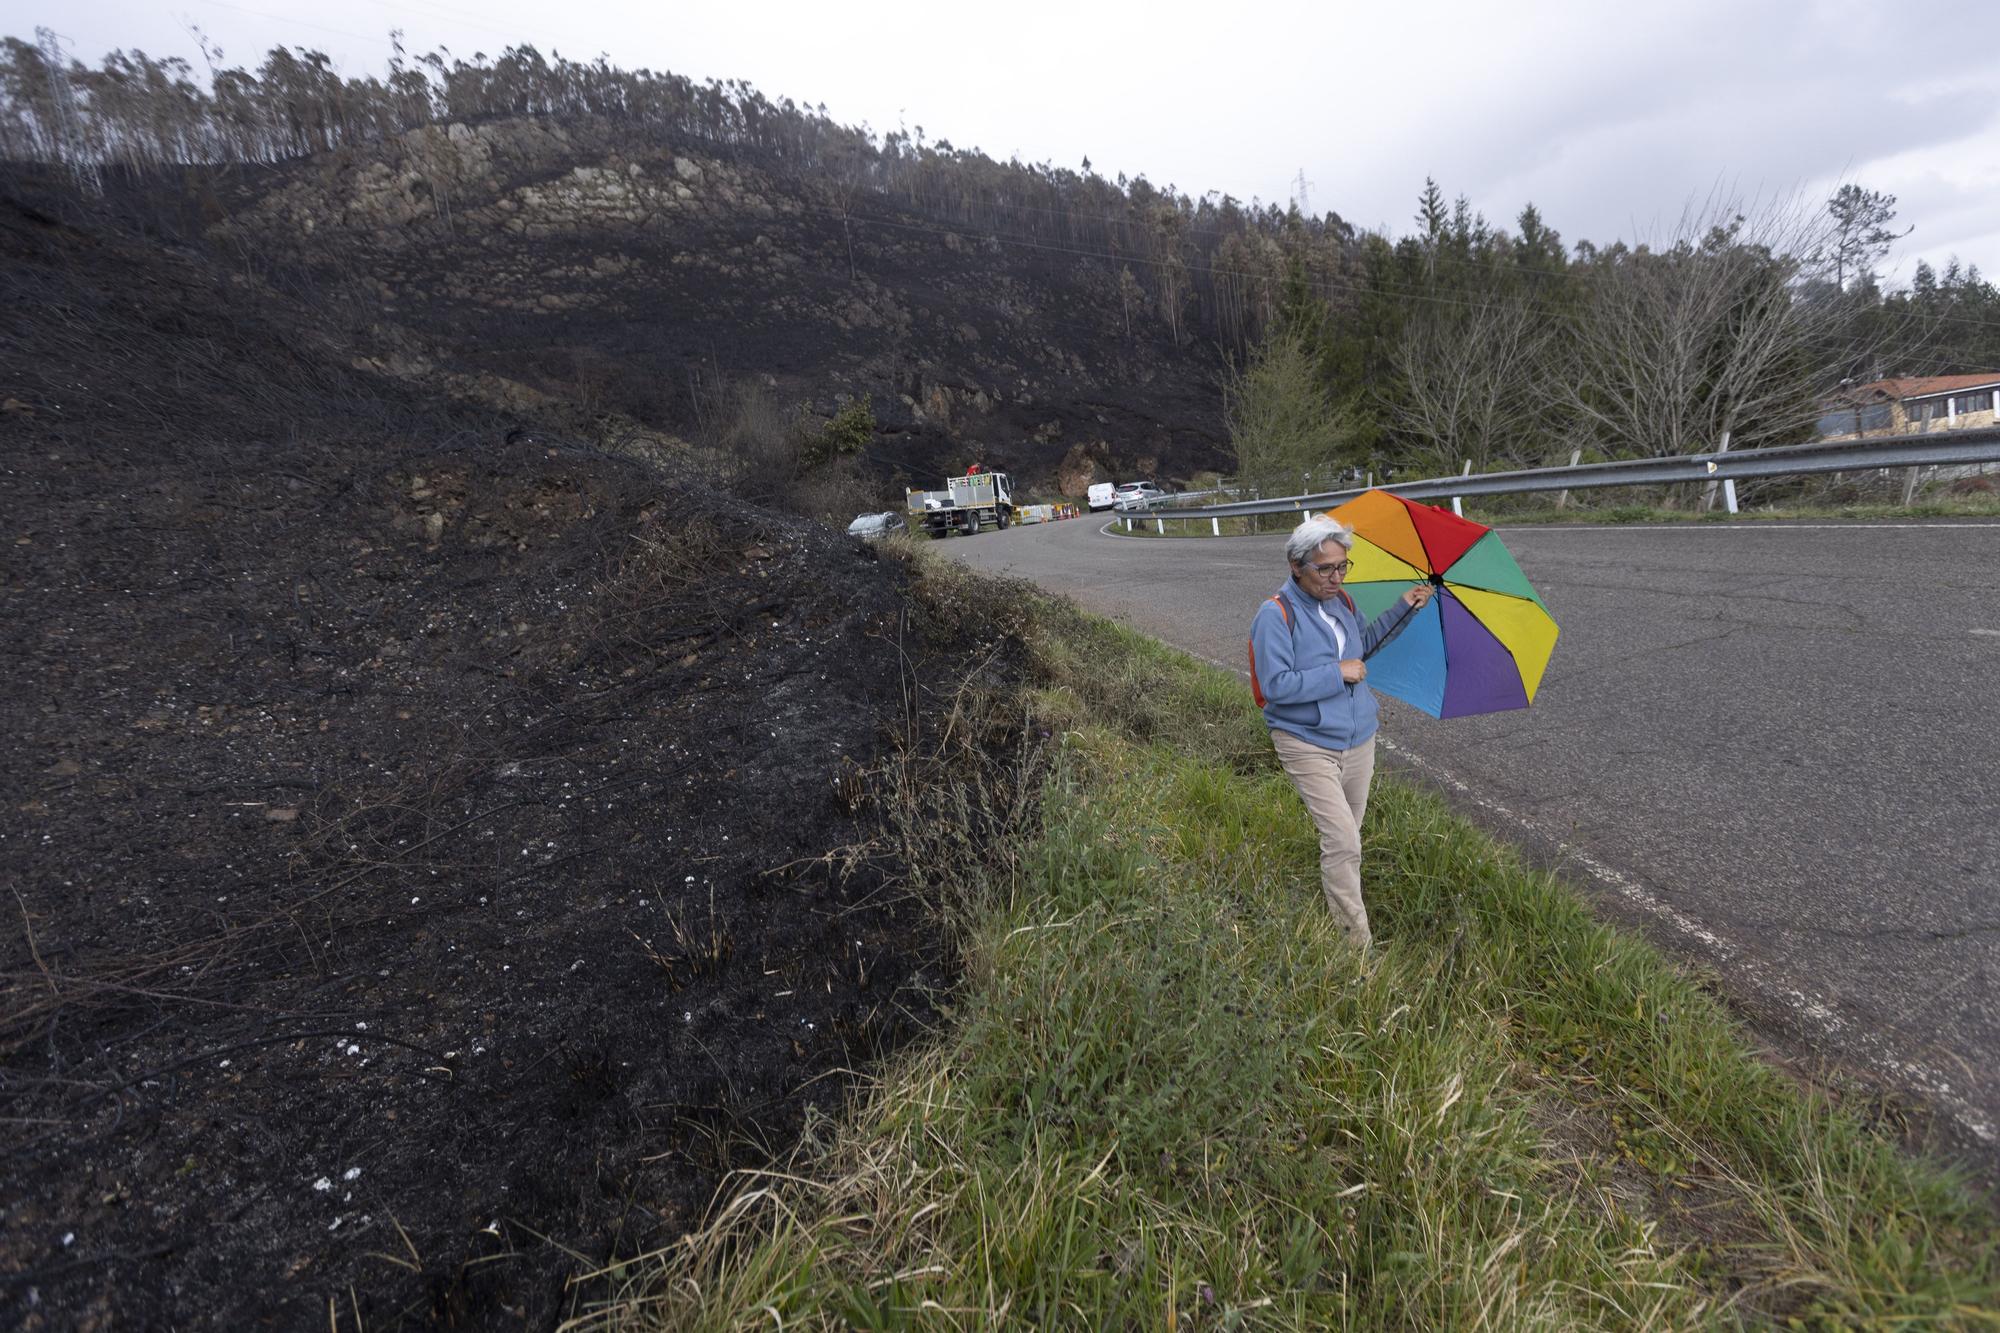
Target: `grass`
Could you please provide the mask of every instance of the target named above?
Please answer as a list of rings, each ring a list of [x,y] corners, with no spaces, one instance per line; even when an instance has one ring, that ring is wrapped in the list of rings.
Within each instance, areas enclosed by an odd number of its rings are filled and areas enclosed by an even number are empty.
[[[1381,949],[1364,960],[1338,939],[1318,894],[1315,836],[1237,680],[1061,604],[1039,603],[1024,620],[1040,669],[1029,707],[1051,750],[1036,823],[1019,831],[1018,853],[978,883],[958,883],[967,970],[954,1022],[924,1049],[879,1069],[841,1123],[816,1122],[790,1170],[745,1175],[699,1234],[612,1272],[617,1295],[581,1322],[632,1328],[1401,1328],[2000,1327],[1992,1219],[1954,1177],[1760,1060],[1726,1010],[1649,946],[1601,925],[1566,885],[1521,863],[1422,790],[1380,778],[1365,829],[1367,891]]]
[[[1129,535],[1136,537],[1183,537],[1238,536],[1289,532],[1300,521],[1300,511],[1288,510],[1281,513],[1225,517],[1220,520],[1218,533],[1207,518],[1175,520],[1172,516],[1173,510],[1163,510],[1155,514],[1133,515],[1134,525]],[[1167,518],[1166,530],[1162,533],[1151,520],[1161,517]],[[1121,523],[1117,531],[1126,533]]]

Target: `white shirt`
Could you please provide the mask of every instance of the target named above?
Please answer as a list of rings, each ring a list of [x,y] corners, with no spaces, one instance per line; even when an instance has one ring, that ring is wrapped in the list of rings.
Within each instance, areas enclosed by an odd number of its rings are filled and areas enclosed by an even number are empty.
[[[1337,658],[1346,658],[1344,630],[1338,620],[1326,611],[1324,603],[1317,603],[1318,613],[1331,629],[1333,634]]]

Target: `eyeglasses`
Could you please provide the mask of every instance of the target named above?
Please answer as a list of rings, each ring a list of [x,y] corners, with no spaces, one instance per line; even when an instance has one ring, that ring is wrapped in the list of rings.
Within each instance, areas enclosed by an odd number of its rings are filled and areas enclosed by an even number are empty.
[[[1322,575],[1343,575],[1351,569],[1352,560],[1342,560],[1334,563],[1305,562],[1307,567]]]

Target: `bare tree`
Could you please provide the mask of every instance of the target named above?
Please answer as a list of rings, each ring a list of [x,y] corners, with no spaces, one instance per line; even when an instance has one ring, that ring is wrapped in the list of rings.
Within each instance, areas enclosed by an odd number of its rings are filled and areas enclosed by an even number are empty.
[[[1807,299],[1800,280],[1808,257],[1824,252],[1826,218],[1792,199],[1743,212],[1734,200],[1713,198],[1700,208],[1691,207],[1661,250],[1613,248],[1598,252],[1585,272],[1587,291],[1568,359],[1554,385],[1564,405],[1611,450],[1646,455],[1686,454],[1716,448],[1726,432],[1739,447],[1802,439],[1838,376],[1834,348],[1840,347],[1844,312],[1837,302]]]
[[[844,241],[850,268],[850,281],[858,279],[852,239],[851,224],[855,206],[867,181],[871,154],[868,145],[851,133],[828,147],[824,154],[825,180],[842,225]]]
[[[1128,266],[1121,264],[1118,276],[1118,289],[1123,317],[1125,334],[1129,340],[1132,333],[1132,318],[1135,310],[1141,307],[1144,297],[1143,289]]]
[[[78,114],[71,85],[71,71],[65,64],[60,38],[49,28],[37,27],[40,60],[46,72],[49,115],[55,160],[68,169],[79,186],[94,191],[101,187],[96,156],[86,144],[82,121]]]
[[[1187,217],[1172,201],[1161,201],[1153,211],[1152,228],[1147,238],[1154,269],[1157,307],[1177,347],[1183,341],[1186,311],[1191,293],[1191,269]]]
[[[1554,344],[1554,324],[1524,296],[1473,291],[1459,301],[1432,303],[1407,322],[1391,356],[1405,392],[1390,405],[1394,421],[1429,457],[1423,461],[1441,470],[1465,460],[1482,470],[1496,461],[1519,465],[1539,460],[1532,442],[1546,396],[1546,375]]]

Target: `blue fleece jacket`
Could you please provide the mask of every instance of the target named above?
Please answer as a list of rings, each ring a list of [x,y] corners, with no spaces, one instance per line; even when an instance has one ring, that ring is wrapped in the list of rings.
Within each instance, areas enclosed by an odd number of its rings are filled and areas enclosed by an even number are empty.
[[[1365,627],[1346,597],[1337,595],[1322,603],[1314,601],[1289,576],[1276,594],[1290,607],[1290,624],[1273,600],[1262,602],[1253,620],[1250,638],[1251,665],[1263,698],[1266,724],[1324,749],[1345,750],[1367,741],[1378,729],[1379,704],[1365,682],[1350,686],[1341,677],[1339,660],[1367,656],[1400,628],[1413,609],[1400,599]],[[1320,614],[1321,607],[1338,621],[1346,638],[1345,652],[1336,652],[1333,632]]]

